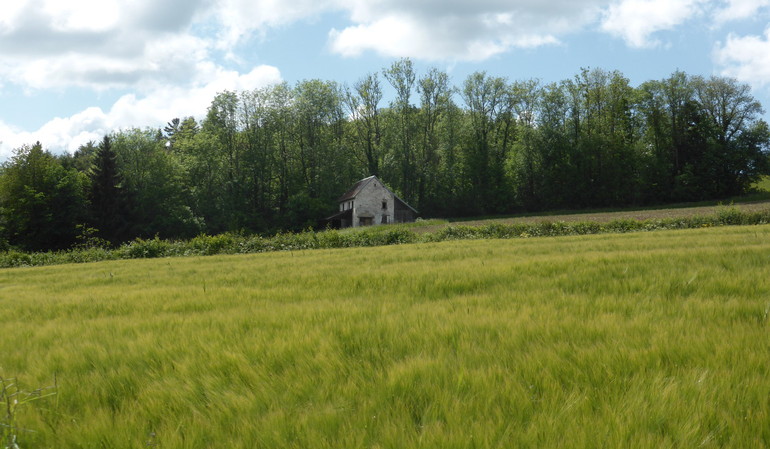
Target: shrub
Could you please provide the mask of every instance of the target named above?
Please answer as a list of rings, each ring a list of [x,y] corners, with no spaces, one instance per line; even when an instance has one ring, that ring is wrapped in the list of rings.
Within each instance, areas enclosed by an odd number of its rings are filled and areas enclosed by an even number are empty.
[[[435,239],[432,241],[456,240],[463,239],[474,239],[480,237],[480,233],[479,228],[465,225],[459,225],[457,226],[448,226],[438,231],[434,235]]]
[[[238,242],[237,252],[243,254],[264,252],[270,250],[270,245],[268,240],[258,235],[248,237],[244,238]]]
[[[170,246],[169,242],[162,240],[156,236],[152,239],[146,240],[139,238],[120,247],[120,252],[123,257],[128,259],[141,258],[154,258],[166,256]]]
[[[628,219],[621,219],[617,220],[613,220],[605,225],[605,229],[613,232],[622,233],[638,231],[643,229],[644,223],[643,221]]]
[[[343,246],[344,239],[341,234],[338,230],[326,230],[328,231],[319,232],[317,236],[318,248],[339,248]]]
[[[86,248],[63,252],[61,253],[61,257],[68,263],[84,263],[115,259],[117,257],[113,251],[103,247],[93,247],[91,248]]]
[[[0,257],[0,264],[3,267],[17,267],[32,266],[32,258],[30,254],[21,252],[14,250],[10,250],[3,253]]]
[[[267,237],[256,235],[250,236],[228,233],[211,236],[202,234],[188,241],[175,241],[161,240],[158,236],[147,240],[139,238],[116,249],[99,244],[79,245],[69,251],[25,253],[12,249],[0,252],[0,268],[91,262],[105,260],[200,255],[257,253],[270,251],[379,246],[410,243],[490,238],[500,239],[595,234],[613,232],[619,233],[660,230],[670,230],[729,225],[753,225],[770,223],[770,209],[757,212],[743,212],[734,207],[720,208],[715,215],[641,221],[628,219],[616,220],[608,223],[584,222],[543,221],[538,223],[490,223],[479,226],[450,225],[428,234],[417,234],[407,225],[394,225],[370,227],[362,229],[330,230],[318,232],[311,230],[297,233],[283,232]],[[100,243],[91,239],[89,243]]]
[[[569,225],[570,234],[583,235],[597,234],[604,231],[604,227],[600,223],[594,222],[576,222]]]
[[[199,255],[210,255],[228,253],[235,253],[238,249],[238,237],[229,233],[226,233],[213,236],[202,234],[195,237],[184,245],[186,252]]]
[[[408,229],[400,227],[396,227],[394,228],[388,229],[384,236],[384,244],[387,245],[401,244],[414,243],[418,240],[418,236],[412,231]]]
[[[739,209],[733,206],[720,206],[717,210],[716,217],[720,224],[725,225],[737,225],[744,224],[746,218],[746,214],[742,213]]]

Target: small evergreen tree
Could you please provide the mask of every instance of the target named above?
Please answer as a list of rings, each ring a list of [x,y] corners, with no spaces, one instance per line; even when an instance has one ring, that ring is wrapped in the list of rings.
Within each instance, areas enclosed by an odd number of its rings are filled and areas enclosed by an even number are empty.
[[[112,149],[110,137],[105,136],[96,153],[90,173],[90,214],[93,226],[99,230],[99,236],[114,244],[122,241],[129,237],[127,233],[130,223],[130,204],[129,199],[123,187],[122,178],[117,165],[117,155]]]

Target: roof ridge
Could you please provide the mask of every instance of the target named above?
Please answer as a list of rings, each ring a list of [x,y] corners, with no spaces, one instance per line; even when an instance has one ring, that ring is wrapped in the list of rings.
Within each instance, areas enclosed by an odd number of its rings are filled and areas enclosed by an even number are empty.
[[[362,179],[358,181],[336,201],[340,202],[348,200],[356,197],[363,188],[366,185],[374,178],[376,178],[376,175],[372,175]]]
[[[362,179],[357,182],[336,201],[339,202],[347,201],[355,198],[372,179],[377,179],[384,188],[393,195],[393,197],[402,203],[417,214],[419,212],[401,198],[375,175],[370,175],[370,176]]]

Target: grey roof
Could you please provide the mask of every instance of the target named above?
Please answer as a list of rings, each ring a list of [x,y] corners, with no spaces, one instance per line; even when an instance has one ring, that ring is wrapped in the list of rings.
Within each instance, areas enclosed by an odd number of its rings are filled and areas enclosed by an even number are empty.
[[[419,212],[407,203],[400,198],[394,194],[394,197],[397,202],[399,202],[409,209],[413,211],[416,214],[420,213]]]
[[[324,220],[329,221],[336,219],[352,219],[352,209],[347,209],[347,210],[339,212],[331,216],[324,219]]]
[[[342,202],[354,199],[358,194],[368,183],[377,178],[374,174],[357,182],[346,192],[338,199],[338,202]],[[415,213],[419,212],[392,192],[385,184],[381,182],[384,188],[388,190],[392,194],[397,201],[401,203],[405,206],[410,209]]]
[[[363,179],[359,181],[355,184],[344,194],[338,199],[338,202],[342,202],[345,201],[350,200],[356,197],[358,193],[362,190],[365,185],[372,180],[376,178],[374,175]]]

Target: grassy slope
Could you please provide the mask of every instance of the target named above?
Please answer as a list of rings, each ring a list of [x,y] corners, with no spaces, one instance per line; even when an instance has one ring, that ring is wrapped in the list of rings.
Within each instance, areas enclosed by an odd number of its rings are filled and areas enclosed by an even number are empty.
[[[723,208],[722,204],[728,204],[732,207],[745,212],[751,212],[770,209],[770,176],[765,176],[751,186],[751,192],[742,196],[727,199],[723,201],[707,201],[699,203],[685,203],[659,207],[654,206],[636,209],[626,209],[614,211],[603,210],[595,211],[551,211],[542,213],[526,214],[509,217],[493,217],[482,219],[469,219],[449,220],[460,222],[465,225],[482,225],[492,223],[528,223],[541,221],[594,222],[604,223],[619,219],[649,220],[692,217],[713,215]],[[417,227],[415,231],[424,233],[432,232],[447,225],[447,223],[426,223],[426,226]]]
[[[513,217],[492,217],[480,219],[470,219],[454,220],[453,223],[471,226],[478,226],[493,223],[502,223],[506,224],[519,223],[536,223],[544,221],[559,222],[587,222],[606,223],[615,220],[659,220],[681,218],[712,216],[725,209],[730,208],[746,212],[756,212],[770,209],[770,201],[762,200],[733,204],[729,206],[719,205],[682,205],[678,207],[649,208],[639,209],[628,209],[617,211],[595,211],[591,212],[579,211],[552,212],[545,214],[511,216]],[[413,229],[417,232],[424,233],[434,232],[444,227],[452,225],[448,223],[434,223],[427,222],[422,227],[419,222]]]
[[[59,386],[57,414],[29,409],[19,420],[39,432],[21,435],[21,447],[141,447],[149,443],[163,448],[344,447],[770,447],[770,323],[770,225],[668,232],[513,240],[470,241],[358,249],[113,262],[0,271],[0,330],[3,352],[0,375],[17,376],[28,386],[44,385],[56,374]]]

